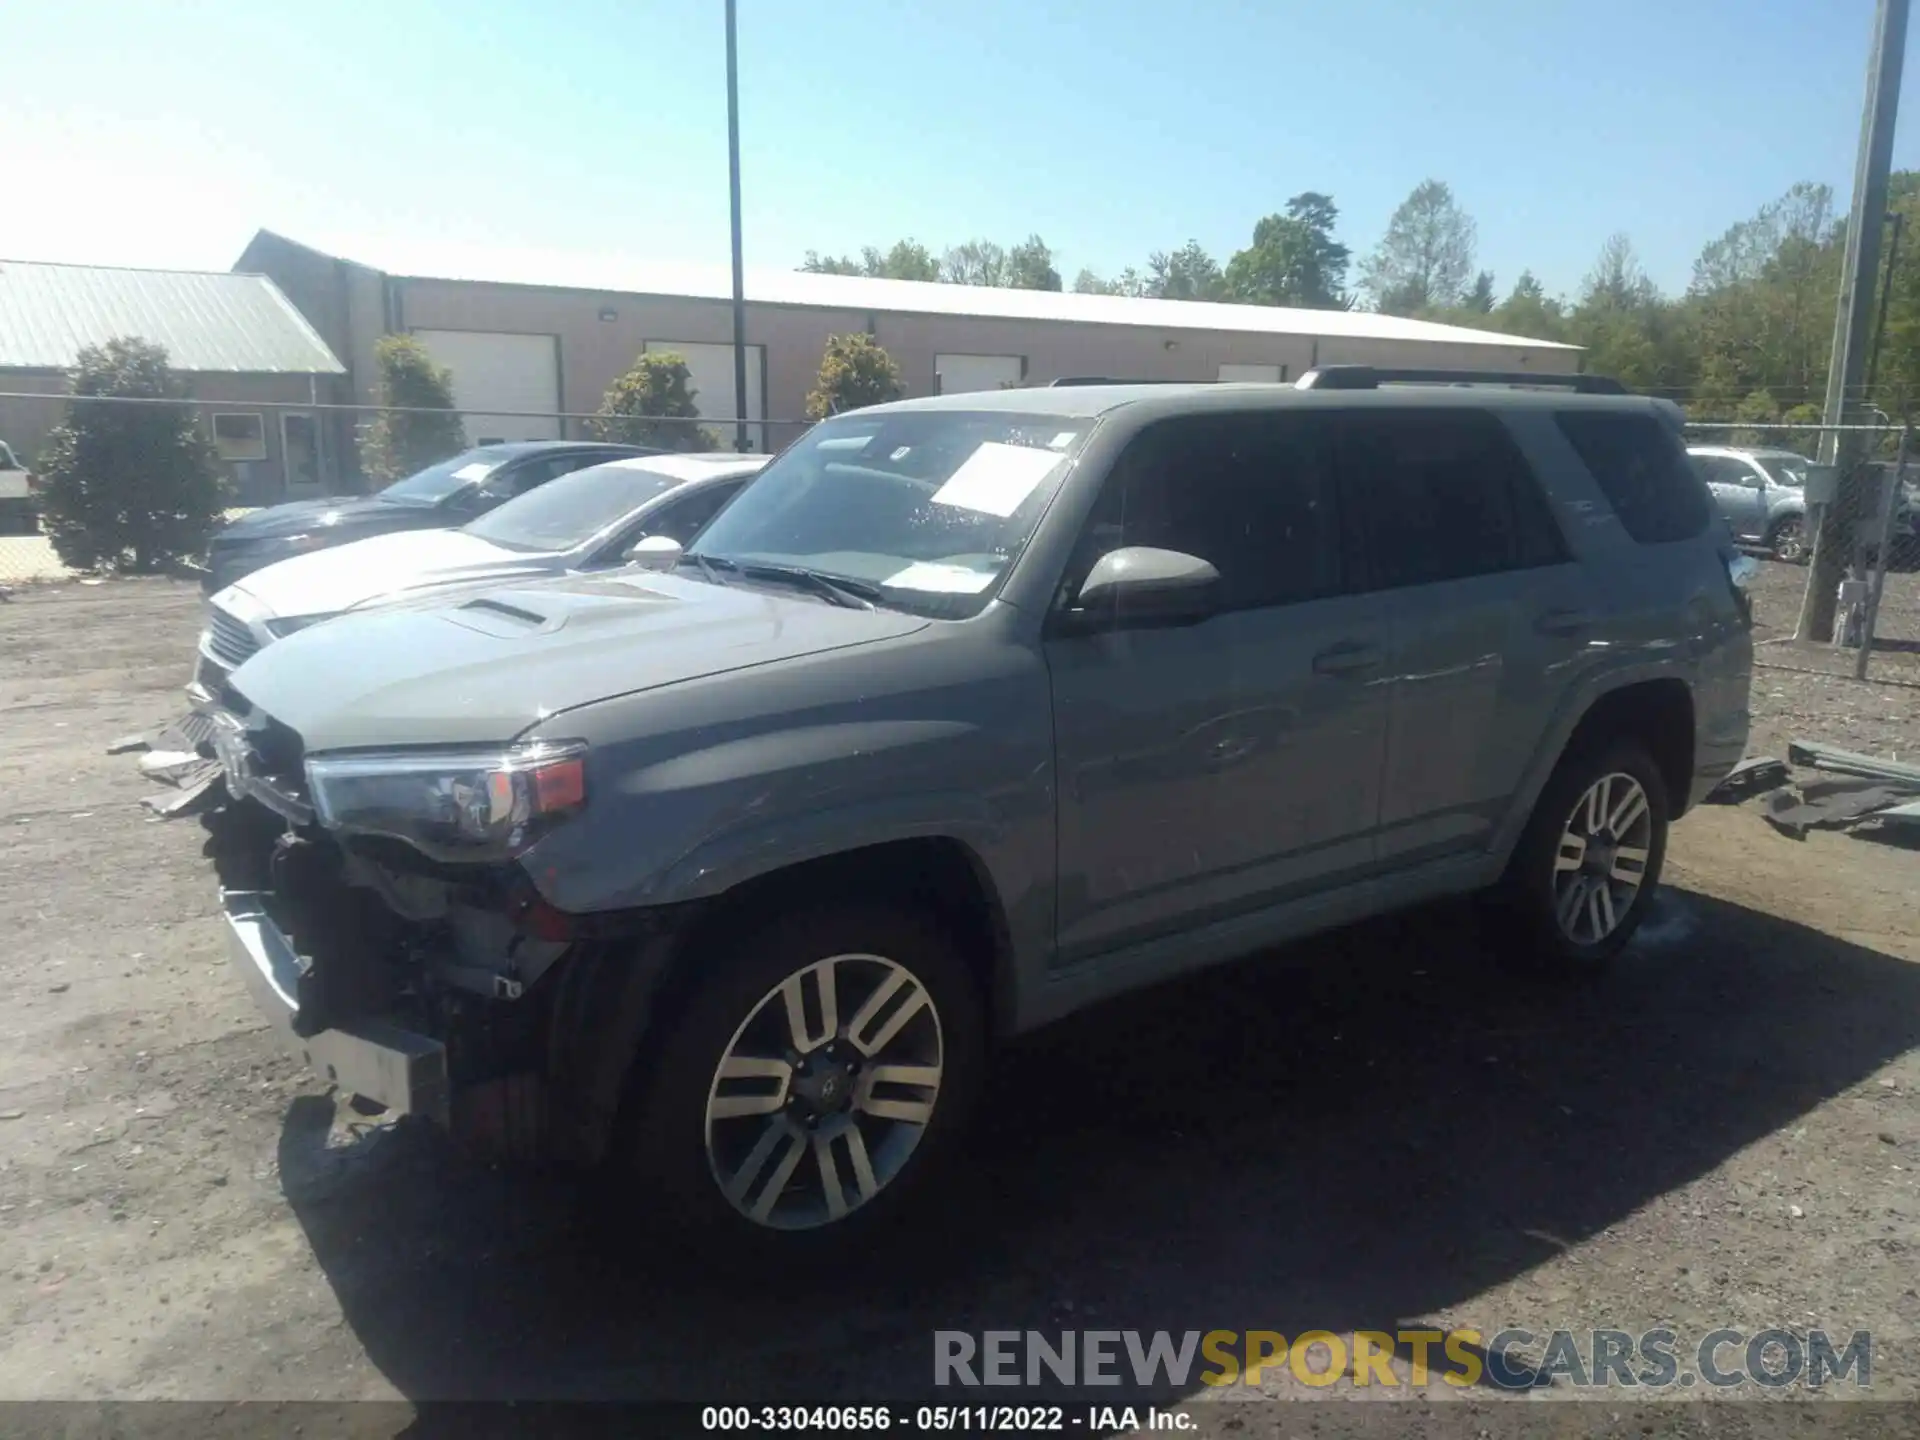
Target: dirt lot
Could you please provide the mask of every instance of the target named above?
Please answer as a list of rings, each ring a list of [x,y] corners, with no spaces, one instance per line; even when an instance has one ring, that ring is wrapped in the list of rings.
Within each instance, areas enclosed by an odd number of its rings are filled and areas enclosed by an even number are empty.
[[[703,1287],[589,1245],[567,1186],[463,1163],[424,1133],[360,1123],[272,1049],[224,958],[195,824],[152,822],[137,802],[149,788],[106,740],[172,718],[198,608],[194,591],[172,583],[120,582],[22,592],[0,614],[0,1104],[0,1398],[888,1398],[922,1393],[937,1328],[1390,1329],[1414,1320],[1495,1330],[1666,1326],[1695,1339],[1716,1327],[1873,1330],[1875,1396],[1920,1398],[1920,945],[1913,922],[1920,853],[1856,836],[1780,839],[1749,809],[1705,808],[1676,830],[1662,910],[1617,974],[1579,992],[1514,986],[1483,963],[1462,910],[1427,911],[1100,1008],[1006,1057],[967,1173],[927,1223],[924,1256],[876,1264],[815,1292]],[[1920,693],[1762,673],[1755,689],[1765,743],[1821,723],[1823,739],[1920,750]],[[1246,1428],[1287,1434],[1292,1407],[1253,1407]]]

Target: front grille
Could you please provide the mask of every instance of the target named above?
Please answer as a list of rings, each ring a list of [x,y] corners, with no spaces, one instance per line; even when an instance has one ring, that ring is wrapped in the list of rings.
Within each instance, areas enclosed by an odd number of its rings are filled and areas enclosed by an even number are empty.
[[[208,647],[215,656],[228,666],[238,666],[251,657],[260,647],[250,627],[217,606],[209,606]]]

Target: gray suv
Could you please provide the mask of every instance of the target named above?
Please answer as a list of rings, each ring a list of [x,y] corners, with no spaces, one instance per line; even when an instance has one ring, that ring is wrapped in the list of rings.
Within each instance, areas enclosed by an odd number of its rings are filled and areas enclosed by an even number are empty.
[[[404,605],[295,633],[238,668],[214,742],[235,796],[214,833],[235,965],[289,1042],[341,1089],[433,1118],[487,1145],[613,1167],[643,1197],[734,1253],[796,1254],[862,1235],[918,1189],[961,1133],[992,1043],[1122,991],[1385,910],[1462,892],[1488,892],[1516,956],[1568,975],[1600,967],[1634,934],[1660,872],[1669,824],[1734,766],[1747,739],[1750,637],[1737,556],[1682,448],[1676,408],[1584,378],[1562,389],[1394,384],[1388,372],[1330,368],[1293,386],[1094,386],[966,394],[880,406],[826,420],[777,458],[684,550],[662,543],[646,568]]]

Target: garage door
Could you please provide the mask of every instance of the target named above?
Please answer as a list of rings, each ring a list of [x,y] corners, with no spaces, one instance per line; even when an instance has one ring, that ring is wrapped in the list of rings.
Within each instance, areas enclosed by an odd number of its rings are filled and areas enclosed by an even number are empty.
[[[467,331],[419,330],[413,332],[437,362],[451,370],[454,396],[464,418],[469,443],[480,444],[488,441],[561,438],[560,422],[554,415],[560,408],[556,336],[545,335]]]
[[[677,352],[688,365],[698,413],[722,423],[706,426],[722,447],[731,450],[736,443],[735,426],[728,422],[741,413],[751,420],[765,420],[763,389],[763,346],[746,346],[747,406],[743,412],[735,409],[734,348],[729,344],[648,340],[644,347],[648,353]],[[747,444],[756,452],[766,451],[764,426],[750,426]]]
[[[1221,382],[1261,382],[1276,383],[1286,380],[1286,367],[1281,365],[1255,364],[1221,364],[1217,378]]]
[[[1019,385],[1024,378],[1024,362],[1021,356],[941,354],[935,357],[937,393],[948,394],[992,390]]]

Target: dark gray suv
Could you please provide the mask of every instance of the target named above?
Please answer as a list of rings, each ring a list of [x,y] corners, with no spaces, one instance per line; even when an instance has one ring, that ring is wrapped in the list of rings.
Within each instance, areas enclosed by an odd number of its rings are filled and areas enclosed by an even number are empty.
[[[1750,633],[1731,540],[1682,448],[1677,409],[1586,379],[1560,389],[1390,384],[1391,374],[1338,369],[1281,386],[1092,386],[960,395],[877,407],[828,419],[776,459],[683,551],[663,543],[648,568],[400,606],[295,633],[237,669],[216,741],[236,803],[215,827],[235,966],[292,1044],[339,1086],[503,1147],[613,1165],[677,1220],[749,1251],[795,1252],[861,1233],[905,1200],[962,1132],[991,1043],[1113,994],[1380,911],[1465,891],[1496,896],[1516,955],[1568,974],[1600,966],[1632,936],[1659,876],[1669,824],[1734,766],[1747,740]]]

